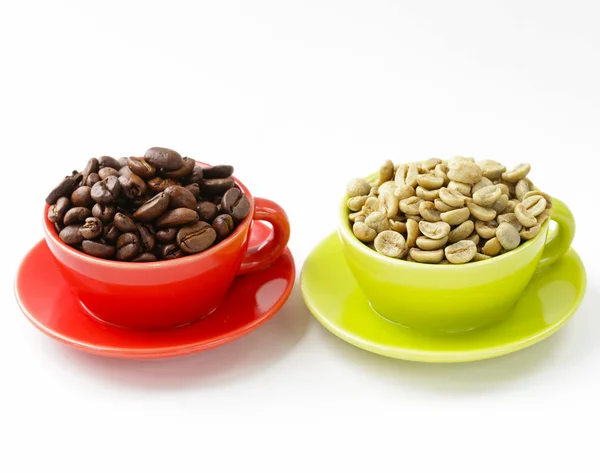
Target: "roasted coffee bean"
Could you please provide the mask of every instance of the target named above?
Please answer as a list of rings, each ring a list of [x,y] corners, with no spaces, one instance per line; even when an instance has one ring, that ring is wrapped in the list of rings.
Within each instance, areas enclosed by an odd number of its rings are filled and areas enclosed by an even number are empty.
[[[144,179],[150,179],[154,177],[156,170],[156,168],[150,164],[143,158],[132,157],[127,160],[127,168],[131,170],[131,172],[139,176]]]
[[[177,234],[177,243],[182,250],[187,253],[197,253],[205,250],[213,244],[217,237],[216,231],[206,222],[198,222],[194,224],[182,227]]]
[[[142,178],[135,174],[131,173],[132,174],[124,175],[119,177],[119,182],[121,186],[122,191],[128,199],[134,200],[139,198],[143,196],[146,192],[146,184]]]
[[[212,226],[216,233],[219,240],[223,240],[225,238],[233,231],[234,227],[234,221],[232,217],[228,214],[224,214],[216,217],[213,221]]]
[[[156,168],[162,168],[166,170],[175,170],[181,168],[184,163],[180,154],[173,150],[166,148],[154,147],[147,150],[144,156],[145,160]]]
[[[221,204],[222,209],[228,214],[232,216],[237,221],[241,221],[247,216],[250,211],[250,202],[247,196],[238,189],[233,187],[232,189],[228,190],[223,197]]]
[[[120,193],[121,189],[119,181],[116,176],[110,176],[95,184],[92,188],[91,195],[94,200],[99,203],[108,203],[116,201]]]
[[[179,230],[178,228],[169,228],[165,229],[162,229],[156,232],[156,239],[162,243],[170,243],[175,242],[177,234]]]
[[[78,186],[82,179],[82,174],[76,174],[74,175],[65,177],[58,186],[55,187],[45,199],[46,203],[51,205],[55,204],[60,197],[66,197],[70,196],[77,186]]]
[[[52,223],[63,222],[65,215],[71,206],[71,203],[67,197],[60,197],[55,204],[51,205],[48,209],[48,218]]]
[[[91,209],[84,207],[73,207],[67,211],[63,219],[63,223],[67,226],[77,224],[82,224],[86,219],[92,215]]]
[[[229,178],[219,179],[204,179],[202,182],[202,193],[208,196],[221,196],[230,189],[234,187],[235,183],[234,179],[230,177]]]
[[[229,177],[233,174],[234,170],[233,166],[227,165],[217,165],[215,166],[209,166],[203,168],[203,175],[205,179],[220,179]]]
[[[48,219],[65,241],[79,251],[102,258],[143,262],[177,258],[201,250],[227,238],[251,211],[250,202],[232,177],[233,165],[206,166],[206,174],[202,165],[188,157],[182,158],[177,152],[164,148],[150,148],[143,157],[122,157],[118,159],[107,156],[89,159],[81,174],[76,169],[48,195]],[[381,192],[370,186],[368,193],[375,201],[382,200],[381,210],[390,214],[397,213],[397,197],[393,194],[397,184],[390,182],[381,184]],[[390,222],[394,223],[394,230],[406,231],[405,219],[397,221],[384,216],[385,227],[389,228]],[[393,177],[394,168],[392,162],[386,162],[384,174]],[[176,239],[183,227],[180,239],[187,251],[180,249]],[[358,218],[364,221],[366,216],[361,207]],[[190,228],[201,233],[186,233]],[[423,182],[432,185],[427,177]],[[203,224],[196,227],[201,217]]]
[[[157,261],[157,257],[152,253],[142,253],[142,254],[132,260],[132,262],[153,262]]]
[[[82,249],[86,254],[100,258],[109,259],[113,257],[115,253],[116,249],[114,246],[106,244],[101,242],[89,240],[82,241]]]
[[[167,244],[159,248],[159,252],[161,259],[167,260],[179,258],[187,254],[183,252],[177,244]]]
[[[156,239],[153,231],[150,225],[139,224],[138,227],[138,231],[140,236],[140,240],[143,250],[147,252],[151,252],[155,247]]]
[[[138,228],[136,224],[131,217],[120,212],[117,212],[114,218],[114,224],[121,232],[125,233],[132,232],[137,232]]]
[[[157,193],[164,192],[169,186],[178,185],[175,181],[171,179],[164,179],[160,177],[156,177],[148,181],[147,185],[153,192]]]
[[[110,176],[119,176],[119,171],[113,168],[109,167],[107,167],[100,169],[98,173],[100,178],[101,179],[105,179]]]
[[[193,184],[186,185],[185,188],[191,192],[195,199],[198,199],[200,196],[200,187],[198,183],[191,183]]]
[[[173,209],[178,208],[188,208],[192,210],[196,210],[197,203],[195,198],[193,194],[187,189],[181,186],[176,185],[174,186],[170,186],[164,191],[170,198],[169,208]]]
[[[155,219],[164,213],[169,206],[170,198],[166,193],[161,192],[146,202],[141,206],[138,209],[133,215],[134,219],[141,222],[149,222]]]
[[[101,235],[103,231],[103,227],[102,223],[98,218],[92,217],[88,217],[85,221],[85,223],[80,227],[79,232],[82,237],[87,240],[92,240],[97,238]]]
[[[211,202],[199,202],[196,209],[199,216],[200,220],[208,222],[212,222],[215,217],[217,216],[218,212],[218,206]]]
[[[90,159],[89,159],[87,164],[85,168],[82,173],[82,181],[81,181],[83,185],[87,185],[88,180],[90,175],[93,174],[98,173],[99,169],[99,163],[97,159],[96,158],[92,158]]]
[[[118,160],[109,156],[103,156],[99,158],[98,159],[99,167],[100,169],[107,168],[112,168],[118,171],[119,170],[121,166]]]
[[[92,209],[92,215],[95,217],[100,219],[103,223],[107,223],[113,220],[116,213],[116,208],[114,204],[108,204],[96,203]]]
[[[129,167],[128,166],[124,166],[119,169],[118,174],[120,176],[124,176],[128,175],[133,174]]]
[[[121,233],[118,229],[114,224],[115,223],[110,223],[106,225],[104,225],[104,226],[102,235],[104,240],[111,243],[115,243],[121,234]]]
[[[203,179],[203,169],[200,165],[196,165],[193,170],[191,174],[188,178],[189,183],[201,183]]]
[[[140,253],[141,247],[140,241],[138,236],[134,233],[123,233],[117,240],[116,246],[117,248],[117,259],[123,261],[128,261],[133,259]]]
[[[198,213],[196,211],[186,208],[180,208],[167,211],[155,220],[158,228],[178,227],[197,222],[199,219]]]
[[[195,166],[195,160],[190,158],[186,157],[183,160],[183,165],[179,168],[172,171],[167,171],[163,173],[167,178],[174,179],[180,179],[189,175],[191,175]]]
[[[95,203],[91,196],[91,187],[87,186],[79,186],[71,195],[71,201],[74,206],[88,207],[92,207]]]
[[[79,232],[80,225],[68,225],[70,226],[65,226],[59,234],[60,239],[65,243],[69,245],[79,245],[84,239]]]

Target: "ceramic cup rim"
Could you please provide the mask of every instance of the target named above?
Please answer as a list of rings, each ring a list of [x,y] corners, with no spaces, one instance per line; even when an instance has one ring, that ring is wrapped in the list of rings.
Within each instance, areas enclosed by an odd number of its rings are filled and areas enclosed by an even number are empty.
[[[495,263],[511,258],[517,258],[522,253],[539,238],[547,233],[547,228],[551,219],[550,217],[543,223],[537,235],[533,238],[520,245],[515,249],[501,255],[496,256],[489,259],[463,264],[453,264],[443,265],[435,264],[415,263],[399,259],[391,258],[383,255],[371,249],[357,238],[352,231],[348,215],[348,211],[347,202],[350,197],[346,193],[341,203],[338,224],[338,233],[342,236],[344,240],[350,244],[361,253],[382,263],[396,266],[399,268],[415,268],[417,264],[422,270],[434,271],[465,270],[472,268],[486,267]],[[365,178],[369,183],[377,174],[375,173]]]
[[[44,207],[43,224],[44,231],[46,238],[51,239],[55,246],[64,252],[86,264],[95,265],[107,268],[131,271],[139,271],[156,270],[164,268],[175,268],[182,265],[195,264],[218,253],[229,246],[233,245],[240,233],[247,231],[252,222],[255,209],[255,200],[247,187],[238,179],[234,176],[232,176],[235,182],[250,201],[250,211],[246,217],[228,237],[215,245],[204,251],[197,254],[186,255],[185,257],[164,261],[148,262],[141,263],[120,261],[104,259],[89,255],[70,246],[63,242],[59,237],[53,224],[48,218],[48,210],[50,205],[46,203]],[[210,165],[196,160],[197,165],[209,166]]]

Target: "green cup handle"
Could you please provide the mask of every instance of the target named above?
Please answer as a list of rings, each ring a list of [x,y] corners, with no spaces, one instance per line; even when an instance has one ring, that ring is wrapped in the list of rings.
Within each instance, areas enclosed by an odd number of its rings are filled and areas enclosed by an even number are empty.
[[[554,263],[564,255],[570,247],[575,234],[575,221],[572,213],[568,207],[561,201],[553,197],[551,202],[553,203],[551,220],[554,220],[557,224],[556,229],[548,232],[547,237],[546,244],[538,266],[536,271],[542,271],[546,269]]]

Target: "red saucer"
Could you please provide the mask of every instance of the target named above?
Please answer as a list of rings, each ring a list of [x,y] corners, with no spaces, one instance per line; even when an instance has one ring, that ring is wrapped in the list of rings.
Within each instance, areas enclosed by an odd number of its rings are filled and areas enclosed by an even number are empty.
[[[72,294],[58,270],[46,243],[42,240],[33,247],[21,263],[15,283],[15,294],[20,307],[28,319],[44,333],[75,348],[98,355],[113,357],[147,359],[181,356],[213,348],[234,340],[254,330],[271,317],[281,308],[290,295],[295,279],[295,264],[289,249],[268,269],[236,278],[223,304],[214,312],[202,320],[180,328],[158,331],[139,331],[115,327],[99,321],[88,314]],[[261,222],[255,222],[252,231],[250,245],[254,242],[266,240],[271,230]]]

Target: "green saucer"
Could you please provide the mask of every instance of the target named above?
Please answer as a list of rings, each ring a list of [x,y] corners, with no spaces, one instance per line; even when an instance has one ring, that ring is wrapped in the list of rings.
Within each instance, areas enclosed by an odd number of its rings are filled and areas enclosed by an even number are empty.
[[[563,258],[546,270],[535,275],[522,296],[504,321],[488,328],[453,334],[431,334],[409,329],[386,320],[373,311],[348,269],[337,234],[333,232],[316,247],[305,261],[300,278],[301,288],[305,302],[318,321],[335,335],[360,348],[388,357],[421,362],[467,362],[501,356],[530,346],[550,336],[563,326],[574,313],[582,301],[586,285],[586,276],[583,263],[572,247]]]

